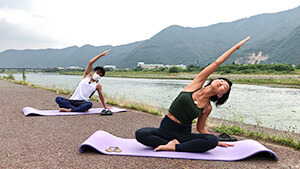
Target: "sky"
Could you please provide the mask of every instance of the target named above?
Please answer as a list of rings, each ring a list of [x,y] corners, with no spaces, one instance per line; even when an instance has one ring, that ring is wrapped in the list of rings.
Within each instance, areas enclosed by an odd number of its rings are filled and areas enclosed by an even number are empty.
[[[79,47],[88,44],[95,46],[110,45],[117,46],[143,40],[149,39],[153,36],[169,26],[174,25],[178,25],[186,27],[201,27],[223,22],[229,22],[265,13],[274,13],[291,9],[300,6],[300,0],[208,0],[206,1],[200,0],[100,0],[0,0],[0,52],[9,49],[33,49],[56,48],[63,48],[75,45]]]

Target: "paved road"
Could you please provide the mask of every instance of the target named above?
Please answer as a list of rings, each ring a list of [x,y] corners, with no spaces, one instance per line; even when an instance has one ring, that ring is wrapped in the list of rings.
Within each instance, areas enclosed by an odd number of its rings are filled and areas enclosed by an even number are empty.
[[[88,115],[68,116],[56,116],[52,117],[40,116],[35,116],[25,117],[22,113],[22,107],[29,106],[41,109],[54,109],[58,108],[54,100],[58,94],[40,89],[36,89],[26,86],[15,84],[4,80],[0,80],[0,141],[1,145],[0,152],[0,168],[169,168],[238,168],[300,168],[299,160],[300,158],[300,152],[284,147],[267,143],[262,143],[275,152],[279,157],[279,162],[274,161],[260,156],[256,156],[242,161],[232,162],[212,161],[190,160],[159,158],[133,157],[127,156],[113,156],[103,155],[94,151],[83,153],[78,152],[79,145],[97,130],[105,130],[117,136],[127,138],[134,138],[134,132],[139,128],[147,126],[159,126],[161,117],[149,114],[131,110],[127,112],[114,114],[113,116]],[[101,107],[100,103],[94,102],[94,106]]]

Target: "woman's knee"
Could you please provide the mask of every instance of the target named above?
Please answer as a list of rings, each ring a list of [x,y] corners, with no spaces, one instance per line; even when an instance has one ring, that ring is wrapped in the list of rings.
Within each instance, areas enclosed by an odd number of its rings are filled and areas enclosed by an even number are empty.
[[[148,128],[140,128],[142,129],[138,129],[135,133],[136,140],[139,142],[142,142],[150,133]]]
[[[135,134],[136,140],[140,142],[140,141],[143,137],[144,133],[143,128],[139,129],[135,132]]]

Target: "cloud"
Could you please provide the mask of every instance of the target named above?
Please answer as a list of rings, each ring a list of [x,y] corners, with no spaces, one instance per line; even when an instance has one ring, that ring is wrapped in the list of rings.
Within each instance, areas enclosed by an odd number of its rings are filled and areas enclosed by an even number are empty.
[[[44,48],[59,48],[76,45],[79,46],[87,44],[91,44],[96,46],[105,45],[118,45],[148,39],[165,28],[173,24],[190,27],[196,27],[205,26],[221,22],[229,22],[238,19],[255,15],[256,14],[274,12],[294,7],[300,3],[293,0],[277,0],[271,4],[267,1],[255,0],[242,2],[235,0],[221,1],[215,0],[207,1],[191,0],[188,2],[177,0],[154,0],[150,1],[130,0],[124,1],[120,0],[106,1],[92,0],[84,1],[62,0],[0,0],[0,52],[5,49]]]
[[[58,46],[59,43],[52,37],[46,33],[45,29],[46,29],[43,18],[37,15],[36,14],[33,9],[34,5],[32,5],[33,0],[0,0],[0,51],[1,52],[7,49],[34,49],[54,47]]]
[[[31,10],[31,6],[32,0],[0,0],[0,9],[22,9]]]
[[[36,48],[40,48],[42,47],[47,48],[56,45],[58,43],[46,35],[43,35],[38,33],[33,30],[26,28],[21,25],[8,22],[6,19],[1,19],[0,22],[0,33],[1,31],[0,38],[0,51],[2,51],[6,49],[17,49]]]

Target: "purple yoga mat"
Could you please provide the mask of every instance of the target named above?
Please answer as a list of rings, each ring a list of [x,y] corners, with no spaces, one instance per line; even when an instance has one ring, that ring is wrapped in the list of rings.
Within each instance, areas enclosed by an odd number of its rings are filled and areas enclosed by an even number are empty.
[[[105,108],[92,108],[87,112],[60,112],[57,110],[40,110],[30,107],[24,107],[23,110],[22,110],[25,116],[32,115],[52,116],[63,115],[77,115],[94,114],[100,114],[100,112]],[[122,109],[114,107],[111,109],[110,109],[113,113],[120,112],[124,112],[128,111],[126,109]]]
[[[137,156],[151,157],[172,158],[186,159],[205,160],[233,161],[244,159],[261,152],[268,152],[263,154],[266,154],[278,162],[278,158],[276,154],[258,142],[254,140],[245,140],[233,142],[235,145],[234,147],[221,147],[217,146],[216,148],[203,153],[178,152],[168,151],[162,151],[154,152],[152,148],[143,145],[136,141],[136,139],[130,139],[120,138],[103,131],[98,130],[85,141],[80,145],[79,150],[82,154],[88,146],[104,154],[109,155],[114,155]],[[110,146],[115,147],[119,147],[123,152],[107,152],[105,149],[109,148]]]

